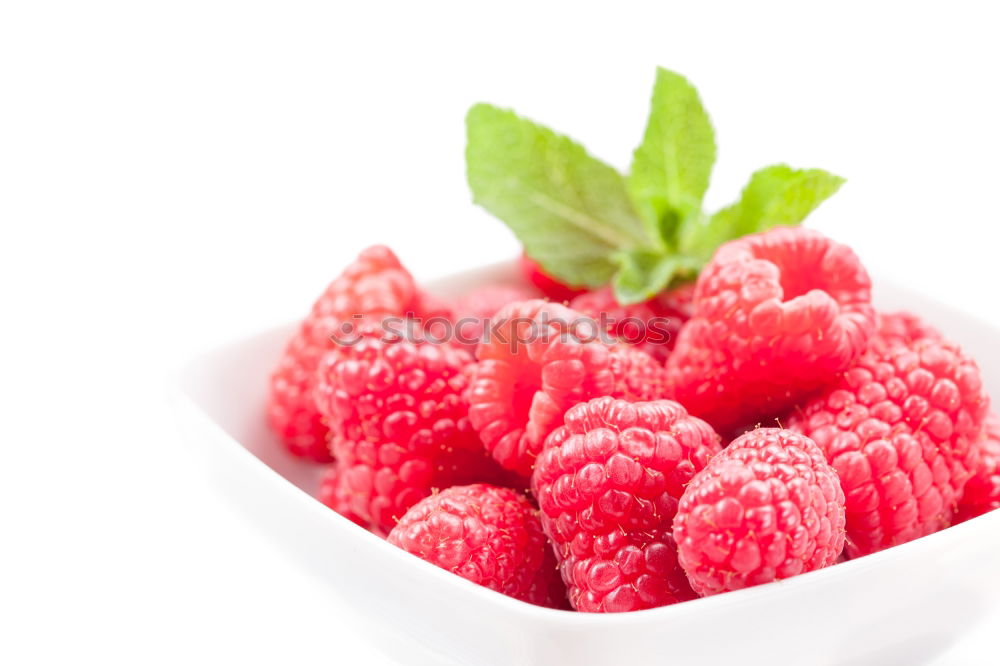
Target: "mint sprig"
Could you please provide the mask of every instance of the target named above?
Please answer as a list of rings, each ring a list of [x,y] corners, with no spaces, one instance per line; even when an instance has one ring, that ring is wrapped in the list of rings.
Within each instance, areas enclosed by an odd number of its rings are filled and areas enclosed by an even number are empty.
[[[768,166],[754,173],[737,202],[709,216],[701,208],[717,152],[713,128],[695,88],[681,75],[658,68],[649,119],[627,178],[591,155],[577,142],[506,110],[485,104],[474,105],[467,114],[467,174],[474,201],[505,222],[524,245],[525,251],[551,275],[572,286],[596,287],[611,283],[620,304],[643,302],[676,284],[694,279],[719,245],[738,237],[780,225],[796,225],[842,185],[843,179],[819,169],[794,169],[785,165]]]
[[[717,212],[709,218],[689,218],[687,227],[680,231],[680,250],[687,255],[707,262],[719,245],[734,238],[767,230],[776,226],[792,226],[800,224],[810,212],[840,188],[844,179],[820,169],[794,169],[786,165],[774,165],[757,170],[744,188],[737,202]]]
[[[683,76],[658,67],[652,98],[650,114],[641,144],[636,148],[627,180],[630,194],[642,218],[667,241],[675,235],[677,225],[690,216],[700,211],[702,200],[709,184],[711,172],[716,158],[716,147],[713,128],[696,90]]]
[[[651,245],[654,241],[636,214],[626,190],[624,179],[615,169],[589,155],[582,146],[568,138],[518,116],[511,111],[484,104],[476,104],[467,113],[467,177],[476,202],[505,222],[524,245],[526,253],[540,263],[548,273],[571,285],[593,287],[607,284],[618,269],[613,257],[617,252]]]

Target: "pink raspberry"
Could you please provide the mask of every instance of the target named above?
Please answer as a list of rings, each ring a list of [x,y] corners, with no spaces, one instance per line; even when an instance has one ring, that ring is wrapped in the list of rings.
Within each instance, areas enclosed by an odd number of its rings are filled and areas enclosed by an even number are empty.
[[[548,298],[557,302],[566,302],[584,291],[583,289],[566,285],[546,273],[538,263],[522,253],[519,259],[519,268],[524,278],[538,289]]]
[[[691,599],[695,596],[678,564],[670,526],[685,486],[719,449],[719,436],[704,422],[688,415],[682,406],[669,400],[633,403],[604,396],[573,407],[565,414],[565,425],[553,432],[537,461],[532,479],[532,489],[540,505],[543,529],[553,542],[572,606],[579,611],[616,612],[655,607]]]
[[[600,322],[606,322],[609,334],[641,349],[662,362],[668,357],[683,324],[690,316],[690,301],[693,290],[689,285],[663,294],[647,302],[625,306],[619,305],[610,286],[579,294],[570,302],[570,307]]]
[[[512,490],[483,484],[452,487],[423,499],[408,510],[388,535],[389,543],[475,583],[529,603],[556,608],[566,607],[566,594],[551,550],[542,531],[536,511],[524,496]]]
[[[408,508],[437,489],[461,483],[498,480],[500,471],[490,459],[469,422],[467,396],[469,354],[461,349],[444,345],[403,341],[389,343],[375,337],[364,337],[354,345],[338,347],[327,353],[319,363],[314,401],[332,431],[331,446],[336,459],[336,487],[326,495],[334,499],[333,508],[380,534],[387,533]]]
[[[693,313],[693,301],[696,284],[692,281],[672,288],[661,293],[652,299],[654,310],[663,316],[675,316],[683,322],[687,321]]]
[[[984,433],[978,444],[980,454],[978,462],[973,469],[973,475],[966,485],[956,513],[955,522],[962,522],[1000,507],[1000,416],[990,411],[984,422]]]
[[[623,344],[610,347],[609,363],[611,371],[615,379],[615,383],[610,395],[636,401],[649,401],[670,397],[666,369],[654,357],[638,348]]]
[[[498,312],[488,339],[477,350],[478,363],[469,395],[470,405],[469,417],[487,449],[501,465],[526,477],[530,475],[532,465],[548,434],[561,424],[566,409],[579,402],[602,395],[613,395],[635,399],[658,397],[665,379],[653,361],[637,350],[619,350],[591,337],[597,335],[596,322],[564,306],[540,300],[512,303]],[[643,378],[657,383],[648,385]]]
[[[790,415],[787,426],[814,439],[838,473],[846,497],[847,555],[852,558],[910,541],[948,526],[968,480],[979,463],[978,441],[989,404],[977,365],[953,344],[924,337],[909,348],[899,345],[881,353],[874,349],[860,357],[837,383]]]
[[[536,298],[537,294],[534,290],[524,287],[505,285],[486,285],[456,299],[453,308],[456,320],[459,324],[458,337],[459,341],[473,349],[482,341],[485,322],[505,306],[511,303]]]
[[[326,290],[314,304],[311,311],[287,345],[275,371],[270,378],[267,414],[270,427],[293,454],[319,462],[328,462],[331,458],[326,441],[327,429],[312,399],[316,367],[323,353],[334,346],[331,335],[344,333],[346,328],[360,329],[377,326],[382,317],[429,316],[430,298],[418,290],[412,278],[389,248],[382,246],[374,246],[363,251]]]
[[[869,343],[869,348],[883,353],[893,346],[900,345],[909,347],[919,340],[926,338],[940,340],[944,338],[939,331],[922,320],[917,315],[901,311],[892,313],[878,313],[876,331]]]
[[[776,428],[765,428],[749,432],[736,439],[695,476],[684,492],[673,526],[680,561],[694,590],[704,596],[779,580],[834,564],[843,550],[845,521],[844,497],[837,475],[814,442],[801,434]]]
[[[367,529],[370,525],[370,521],[352,511],[352,494],[346,484],[342,483],[342,472],[339,464],[335,462],[325,468],[321,477],[317,495],[317,499],[322,503],[353,522]]]
[[[683,329],[667,364],[675,399],[723,432],[746,426],[791,407],[836,379],[865,349],[876,325],[870,301],[870,279],[854,252],[809,229],[780,227],[722,245],[700,276],[695,289],[693,315]]]
[[[287,344],[277,366],[270,377],[267,415],[269,424],[289,452],[295,455],[318,463],[329,462],[332,458],[326,440],[328,431],[313,403],[312,397],[315,369],[324,349],[311,343],[301,329]]]

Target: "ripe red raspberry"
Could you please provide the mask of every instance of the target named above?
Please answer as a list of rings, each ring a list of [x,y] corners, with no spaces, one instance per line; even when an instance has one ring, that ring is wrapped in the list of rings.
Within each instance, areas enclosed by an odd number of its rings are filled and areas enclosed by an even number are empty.
[[[317,495],[317,499],[326,506],[366,529],[369,527],[369,521],[353,512],[351,508],[351,496],[349,490],[342,481],[342,475],[339,463],[335,462],[325,468],[321,477]]]
[[[569,286],[560,282],[546,273],[539,264],[523,253],[519,259],[519,269],[525,278],[551,300],[559,302],[566,302],[584,291],[583,289]]]
[[[693,299],[696,285],[693,281],[672,288],[657,295],[652,301],[655,311],[664,316],[673,315],[683,321],[689,320],[693,312]]]
[[[843,550],[845,534],[844,496],[837,475],[814,442],[801,434],[777,428],[765,428],[749,432],[736,439],[695,476],[684,492],[673,526],[680,561],[694,590],[704,596],[779,580],[834,564]]]
[[[760,419],[785,410],[829,383],[864,351],[875,327],[868,275],[852,250],[808,229],[781,227],[723,244],[701,274],[695,290],[693,316],[684,327],[667,364],[675,399],[685,405],[691,413],[705,419],[722,432],[755,423]]]
[[[570,406],[594,397],[609,395],[634,399],[647,399],[661,396],[665,378],[653,360],[638,350],[613,347],[593,338],[598,334],[596,322],[564,306],[540,300],[512,303],[497,313],[488,338],[477,350],[478,363],[469,395],[470,405],[469,417],[487,449],[501,465],[525,477],[530,475],[532,465],[548,434],[562,423],[563,414]]]
[[[965,486],[963,495],[958,505],[955,522],[962,522],[1000,507],[1000,416],[992,412],[987,415],[984,424],[984,433],[978,445],[980,452],[979,460],[973,470],[973,475]]]
[[[409,509],[388,535],[389,543],[475,583],[529,603],[556,608],[566,607],[565,593],[552,552],[543,533],[535,510],[523,495],[510,489],[481,484],[454,486],[424,499]]]
[[[896,345],[910,346],[914,343],[924,338],[939,340],[944,339],[939,331],[911,313],[901,311],[892,313],[878,313],[876,331],[869,343],[869,349],[873,349],[881,353]]]
[[[324,463],[331,459],[326,442],[327,429],[313,403],[312,392],[316,367],[323,352],[334,346],[330,338],[333,333],[345,333],[345,327],[359,329],[376,325],[385,316],[430,316],[431,299],[419,291],[412,278],[389,248],[382,246],[374,246],[365,250],[329,286],[314,304],[311,311],[287,345],[276,369],[270,379],[267,413],[271,428],[293,454]]]
[[[576,406],[566,412],[565,425],[554,431],[538,459],[532,478],[532,489],[539,503],[543,527],[554,545],[572,606],[579,611],[614,612],[651,608],[695,598],[678,563],[670,526],[685,486],[719,449],[719,438],[707,423],[688,415],[682,406],[669,400],[633,403],[604,396]]]
[[[409,507],[436,489],[460,483],[494,480],[499,474],[468,421],[468,405],[465,395],[468,383],[467,365],[472,361],[470,354],[456,347],[408,341],[386,342],[376,337],[364,337],[354,345],[338,347],[324,355],[318,368],[315,401],[331,430],[331,446],[336,459],[340,501],[332,507],[349,514],[378,534],[386,534]]]
[[[623,344],[610,347],[609,366],[616,381],[610,396],[625,398],[634,401],[650,401],[669,397],[666,368],[652,356],[638,348]]]
[[[606,322],[608,333],[629,344],[636,346],[662,362],[668,357],[683,323],[689,318],[691,288],[685,286],[663,294],[647,302],[625,306],[619,305],[611,288],[606,287],[578,295],[570,303],[570,307],[600,322]]]
[[[486,285],[456,299],[453,309],[458,323],[457,338],[460,343],[474,350],[483,337],[485,320],[489,319],[505,306],[513,302],[527,300],[538,297],[534,290],[525,287],[506,285]]]
[[[297,456],[320,463],[329,462],[332,458],[326,442],[327,429],[314,405],[312,396],[315,370],[323,349],[310,343],[306,336],[300,331],[288,342],[276,368],[270,378],[270,392],[267,405],[267,415],[270,426],[289,452]]]
[[[909,348],[900,345],[882,353],[873,350],[860,357],[835,385],[791,415],[787,426],[808,436],[818,444],[839,475],[846,498],[847,522],[847,553],[852,559],[926,535],[948,526],[964,488],[979,460],[978,440],[989,403],[976,364],[951,343],[924,338]]]

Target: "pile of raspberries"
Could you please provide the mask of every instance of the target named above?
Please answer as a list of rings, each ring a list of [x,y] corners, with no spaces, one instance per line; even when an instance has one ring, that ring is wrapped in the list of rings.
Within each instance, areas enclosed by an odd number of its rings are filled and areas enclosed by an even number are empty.
[[[779,580],[907,542],[1000,507],[1000,419],[990,412],[979,369],[962,350],[912,313],[879,313],[871,306],[869,275],[852,250],[810,229],[778,228],[722,245],[695,282],[638,305],[619,306],[609,288],[578,292],[549,279],[530,259],[521,262],[530,286],[491,285],[446,304],[423,292],[388,247],[367,248],[323,293],[286,347],[270,382],[268,421],[290,453],[328,466],[318,492],[320,501],[388,542],[473,582],[535,605],[592,612],[619,612],[650,608]],[[655,321],[660,337],[654,342],[623,329]],[[439,336],[432,329],[456,321],[463,335]]]

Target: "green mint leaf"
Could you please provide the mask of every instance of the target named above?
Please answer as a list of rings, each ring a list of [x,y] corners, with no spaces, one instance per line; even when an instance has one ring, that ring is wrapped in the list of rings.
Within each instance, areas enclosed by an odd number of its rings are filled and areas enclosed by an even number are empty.
[[[685,253],[707,260],[719,245],[738,237],[766,230],[776,226],[793,226],[799,224],[819,205],[838,190],[845,181],[840,177],[820,169],[794,169],[786,165],[772,165],[756,171],[744,189],[738,202],[717,212],[709,218],[692,218],[682,233],[682,247]]]
[[[670,246],[682,220],[699,211],[716,157],[716,147],[713,128],[696,90],[683,76],[658,67],[652,98],[650,114],[641,145],[635,150],[628,180],[629,191],[640,215],[649,228]]]
[[[612,284],[616,299],[620,304],[625,305],[647,301],[666,289],[678,278],[693,278],[699,266],[684,256],[646,249],[641,249],[617,253],[614,258],[620,267],[613,279]]]
[[[616,170],[591,156],[578,143],[506,110],[485,104],[476,104],[467,113],[467,177],[475,202],[498,217],[512,229],[530,257],[539,262],[546,272],[569,285],[594,287],[607,284],[617,267],[611,258],[616,252],[650,245],[652,241],[632,207],[623,178]]]

